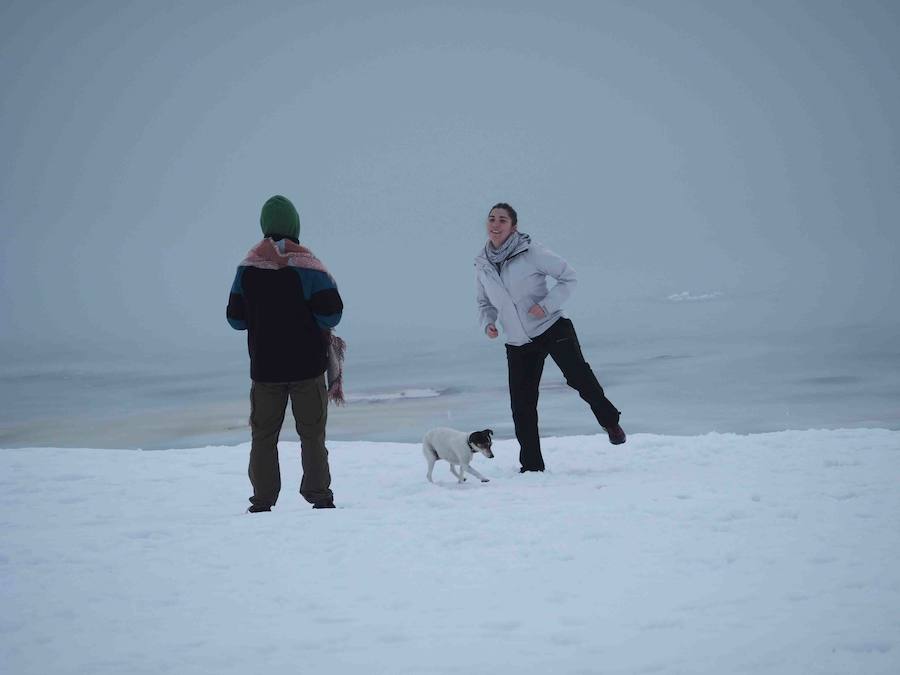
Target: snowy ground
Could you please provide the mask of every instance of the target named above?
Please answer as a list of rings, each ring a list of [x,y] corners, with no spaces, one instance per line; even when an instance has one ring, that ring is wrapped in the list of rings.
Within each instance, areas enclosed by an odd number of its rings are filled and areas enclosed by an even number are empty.
[[[0,672],[12,674],[311,673],[900,673],[900,431],[858,430],[688,437],[636,435],[618,449],[596,436],[547,439],[548,474],[517,475],[514,442],[495,444],[496,460],[476,457],[475,464],[492,482],[455,485],[445,462],[436,465],[437,486],[425,482],[425,462],[415,444],[330,443],[337,511],[312,511],[296,494],[299,464],[295,442],[281,444],[285,491],[275,512],[247,516],[246,446],[158,452],[36,449],[0,450]]]

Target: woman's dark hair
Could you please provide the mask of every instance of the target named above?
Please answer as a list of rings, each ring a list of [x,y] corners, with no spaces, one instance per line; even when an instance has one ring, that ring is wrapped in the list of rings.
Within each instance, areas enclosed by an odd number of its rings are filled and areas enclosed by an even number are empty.
[[[517,214],[513,207],[506,203],[501,202],[494,205],[489,211],[489,213],[495,209],[500,208],[504,209],[508,214],[511,220],[513,227],[517,226]]]

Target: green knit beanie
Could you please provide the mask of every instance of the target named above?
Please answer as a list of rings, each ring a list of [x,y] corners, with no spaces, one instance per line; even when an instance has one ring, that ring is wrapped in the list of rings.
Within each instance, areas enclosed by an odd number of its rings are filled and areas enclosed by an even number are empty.
[[[298,213],[291,201],[280,195],[275,195],[266,201],[262,208],[260,222],[263,234],[267,236],[278,234],[299,239],[300,224]]]

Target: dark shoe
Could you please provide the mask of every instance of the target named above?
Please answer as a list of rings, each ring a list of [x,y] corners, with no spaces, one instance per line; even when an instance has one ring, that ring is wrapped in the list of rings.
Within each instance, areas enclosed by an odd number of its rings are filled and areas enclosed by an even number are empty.
[[[247,510],[247,513],[252,513],[267,512],[271,511],[271,507],[263,505],[252,504]]]
[[[626,434],[619,424],[616,424],[609,427],[604,427],[608,434],[610,443],[614,445],[624,444],[626,441]]]
[[[545,470],[542,468],[531,468],[521,467],[519,471],[520,475],[521,473],[532,472],[542,472]]]
[[[332,500],[331,501],[323,502],[314,503],[312,507],[314,509],[325,509],[336,508]]]

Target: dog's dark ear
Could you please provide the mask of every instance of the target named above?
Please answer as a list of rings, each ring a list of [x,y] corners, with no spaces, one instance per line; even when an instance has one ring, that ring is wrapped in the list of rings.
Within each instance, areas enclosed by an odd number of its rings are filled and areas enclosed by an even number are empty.
[[[490,436],[492,436],[494,432],[490,429],[486,429],[485,432],[487,434]]]

